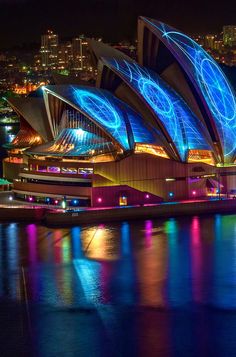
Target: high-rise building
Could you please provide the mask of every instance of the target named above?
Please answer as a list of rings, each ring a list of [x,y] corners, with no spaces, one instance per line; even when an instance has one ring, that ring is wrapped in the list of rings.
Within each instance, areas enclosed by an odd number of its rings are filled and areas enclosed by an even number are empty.
[[[205,35],[204,43],[204,47],[207,49],[214,49],[215,35],[211,34],[206,34],[208,35]]]
[[[47,34],[42,35],[41,38],[41,51],[40,49],[41,54],[41,58],[42,66],[46,68],[53,68],[57,66],[58,50],[58,35],[53,32],[54,31],[48,30]]]
[[[59,69],[67,69],[71,67],[72,65],[73,60],[72,51],[72,43],[69,41],[61,43],[60,43],[58,47],[58,56],[57,65]]]
[[[225,46],[233,47],[236,46],[236,25],[228,25],[223,27],[223,41]]]
[[[84,36],[80,36],[72,39],[72,44],[73,64],[73,70],[77,71],[78,70],[80,71],[85,69],[87,68],[88,60],[88,43]]]
[[[222,51],[223,47],[223,41],[221,40],[215,40],[214,43],[214,50],[220,52]]]

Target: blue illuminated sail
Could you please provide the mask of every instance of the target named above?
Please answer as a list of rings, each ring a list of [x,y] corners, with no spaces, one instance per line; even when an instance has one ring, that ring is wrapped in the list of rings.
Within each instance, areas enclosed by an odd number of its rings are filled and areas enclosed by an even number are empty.
[[[95,88],[78,87],[74,89],[74,96],[76,101],[76,105],[86,114],[88,115],[108,131],[116,140],[120,142],[125,149],[132,149],[131,144],[128,139],[129,135],[128,131],[130,127],[134,142],[154,144],[156,143],[156,139],[151,130],[150,131],[139,115],[126,104],[122,102],[117,98],[107,91]]]
[[[174,144],[182,161],[186,160],[189,150],[194,149],[203,150],[201,149],[212,150],[207,140],[207,134],[203,125],[191,111],[179,95],[174,91],[155,73],[131,61],[110,59],[110,60],[103,59],[105,63],[119,74],[128,85],[134,89],[149,106],[156,116],[161,125],[168,134],[169,138]]]
[[[170,50],[194,84],[196,89],[201,96],[201,100],[205,103],[213,118],[221,141],[226,161],[232,161],[236,152],[236,97],[226,77],[214,59],[200,46],[193,40],[184,34],[164,24],[154,20],[144,19],[148,24],[152,26],[160,38]]]

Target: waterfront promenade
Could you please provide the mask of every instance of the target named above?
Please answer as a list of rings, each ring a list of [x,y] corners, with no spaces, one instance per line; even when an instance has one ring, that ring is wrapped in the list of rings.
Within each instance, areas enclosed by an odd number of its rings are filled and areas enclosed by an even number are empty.
[[[39,222],[51,226],[63,226],[94,223],[118,221],[122,220],[145,219],[149,218],[186,216],[187,215],[197,215],[217,213],[232,213],[236,212],[236,199],[229,199],[189,200],[174,202],[169,202],[153,205],[114,207],[89,208],[71,209],[64,210],[59,207],[36,204],[32,204],[19,201],[9,201],[8,197],[9,193],[3,193],[0,197],[0,221],[25,222]]]

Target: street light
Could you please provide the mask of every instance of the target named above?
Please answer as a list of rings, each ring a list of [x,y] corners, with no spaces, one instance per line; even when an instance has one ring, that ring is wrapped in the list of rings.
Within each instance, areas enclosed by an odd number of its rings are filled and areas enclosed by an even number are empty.
[[[66,209],[66,203],[63,199],[62,204],[62,208],[65,209]]]
[[[63,209],[65,210],[67,206],[66,196],[64,196],[61,204]]]

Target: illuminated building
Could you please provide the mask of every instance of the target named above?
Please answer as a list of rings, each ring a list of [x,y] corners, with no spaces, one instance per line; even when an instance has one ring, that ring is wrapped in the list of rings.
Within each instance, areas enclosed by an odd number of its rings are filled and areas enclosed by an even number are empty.
[[[20,85],[16,84],[14,85],[13,92],[20,95],[25,95],[31,92],[36,90],[38,86],[37,85],[30,82],[26,83],[24,85]]]
[[[216,36],[212,34],[208,34],[206,35],[205,36],[204,43],[204,47],[207,49],[214,49],[215,37]]]
[[[125,54],[105,44],[92,40],[88,41],[91,57],[98,71],[96,87],[73,84],[46,86],[26,98],[13,98],[8,101],[21,117],[21,130],[8,148],[9,157],[3,162],[5,177],[9,178],[13,166],[17,167],[19,173],[12,189],[18,197],[42,202],[58,204],[62,202],[71,206],[91,205],[99,207],[108,206],[157,203],[163,200],[171,200],[201,197],[220,192],[232,192],[236,186],[236,170],[234,171],[236,156],[236,100],[234,92],[225,76],[213,58],[188,36],[158,21],[140,17],[138,29],[138,58],[137,62]],[[19,164],[13,160],[23,160]]]
[[[58,47],[58,52],[57,65],[58,69],[62,69],[69,68],[71,65],[73,59],[72,52],[72,45],[70,41],[68,41],[64,43],[60,43]]]
[[[50,30],[48,30],[47,34],[41,36],[41,43],[40,54],[41,64],[42,68],[48,70],[48,69],[69,70],[75,73],[77,75],[80,71],[80,77],[84,75],[86,80],[92,78],[88,76],[89,72],[92,72],[93,70],[90,63],[90,56],[88,46],[88,40],[82,35],[75,37],[70,41],[63,42],[59,42],[58,35],[54,33]],[[35,64],[37,69],[40,64],[40,60],[36,59]]]
[[[87,69],[88,61],[88,43],[84,36],[80,36],[72,39],[72,45],[73,65],[73,70],[76,71],[80,71],[85,70]]]
[[[236,25],[228,25],[223,27],[223,41],[225,46],[234,47],[236,46]]]
[[[41,38],[41,50],[40,48],[42,66],[45,68],[56,68],[57,64],[58,52],[58,35],[53,32],[54,31],[48,30],[47,34],[42,35]]]
[[[215,40],[214,43],[214,48],[213,49],[219,52],[221,52],[223,48],[223,41],[221,40]]]

